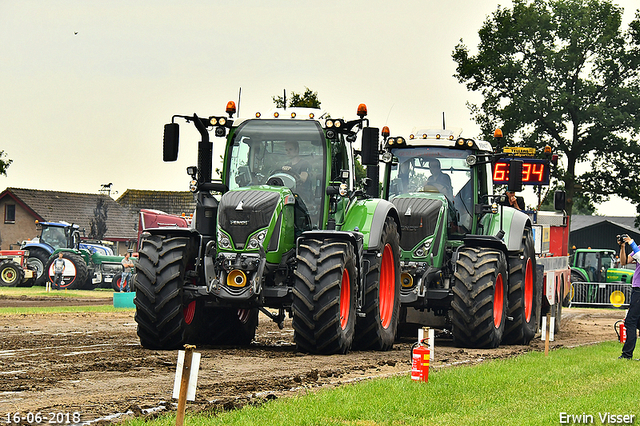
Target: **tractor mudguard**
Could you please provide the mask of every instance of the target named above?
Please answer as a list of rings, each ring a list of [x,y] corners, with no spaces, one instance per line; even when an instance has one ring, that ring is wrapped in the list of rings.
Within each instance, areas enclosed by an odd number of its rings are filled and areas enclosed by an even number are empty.
[[[199,234],[196,230],[189,228],[183,228],[179,227],[173,228],[164,227],[162,228],[149,228],[144,230],[142,234],[144,239],[144,233],[148,233],[151,235],[161,235],[182,236],[192,238],[200,238]]]
[[[589,280],[587,272],[582,268],[576,267],[571,267],[571,273],[574,274],[580,275],[583,282],[588,282],[591,280]]]
[[[47,244],[41,243],[26,243],[22,248],[22,249],[27,250],[35,248],[40,248],[51,254],[53,253],[53,248]]]
[[[502,229],[505,233],[503,240],[506,245],[508,252],[516,252],[520,250],[525,227],[531,227],[531,221],[528,215],[520,211],[510,208],[499,209],[497,214],[486,215],[487,222],[484,227],[485,231],[484,234],[490,236],[495,236]],[[501,224],[501,215],[502,217],[502,227]]]
[[[387,217],[391,216],[397,224],[398,233],[401,234],[401,228],[398,211],[394,204],[386,200],[374,199],[358,200],[348,211],[341,229],[344,231],[354,231],[362,233],[364,238],[364,250],[380,250],[382,231]]]

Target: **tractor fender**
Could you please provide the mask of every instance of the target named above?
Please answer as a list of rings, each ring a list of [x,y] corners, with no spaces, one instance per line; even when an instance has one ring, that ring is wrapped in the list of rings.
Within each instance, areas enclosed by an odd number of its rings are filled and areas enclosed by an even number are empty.
[[[588,282],[590,281],[586,272],[583,268],[575,267],[571,267],[571,272],[572,274],[576,274],[580,276],[582,281],[584,282]]]
[[[513,216],[511,222],[511,226],[508,233],[509,235],[507,241],[507,247],[510,252],[515,252],[520,251],[525,228],[531,228],[531,220],[528,215],[518,210],[513,210]]]
[[[505,234],[502,239],[508,252],[512,253],[520,251],[521,247],[522,238],[525,228],[531,228],[531,220],[528,215],[518,210],[511,208],[503,208],[496,214],[491,215],[489,226],[484,228],[487,229],[486,235],[492,236],[496,236],[502,228]]]
[[[146,228],[141,234],[142,239],[143,237],[151,235],[174,236],[180,236],[200,239],[201,235],[195,230],[191,228],[173,227],[161,227],[159,228]]]
[[[28,250],[36,248],[37,248],[41,249],[45,251],[50,255],[54,252],[53,248],[47,244],[41,243],[26,243],[21,249]]]
[[[362,233],[364,237],[364,246],[365,250],[379,250],[380,248],[383,228],[387,217],[392,217],[397,225],[398,232],[401,236],[401,228],[399,216],[397,209],[394,204],[386,200],[378,199],[366,199],[357,201],[349,210],[346,215],[344,223],[341,229],[344,231],[354,231]]]

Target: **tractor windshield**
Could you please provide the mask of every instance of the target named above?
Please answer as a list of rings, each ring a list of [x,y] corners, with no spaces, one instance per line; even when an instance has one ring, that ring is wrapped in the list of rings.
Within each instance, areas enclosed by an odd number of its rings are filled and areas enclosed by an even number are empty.
[[[265,184],[287,186],[302,199],[314,225],[318,225],[320,215],[325,166],[325,136],[318,122],[306,120],[249,120],[241,125],[234,135],[230,158],[227,166],[228,186],[230,190],[248,186]]]
[[[66,233],[64,228],[55,226],[44,226],[40,237],[40,241],[49,245],[55,249],[64,248],[68,248],[67,239]]]
[[[460,215],[460,224],[466,228],[471,229],[473,203],[472,199],[473,189],[473,182],[470,168],[466,162],[467,157],[472,152],[464,150],[449,149],[440,147],[415,147],[409,148],[396,149],[392,151],[398,162],[391,167],[389,199],[397,195],[414,192],[438,192],[444,195]]]

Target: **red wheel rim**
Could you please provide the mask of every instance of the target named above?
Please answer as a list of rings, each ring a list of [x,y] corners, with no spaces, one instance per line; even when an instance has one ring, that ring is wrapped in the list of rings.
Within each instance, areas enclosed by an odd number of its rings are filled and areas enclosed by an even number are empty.
[[[499,274],[496,279],[494,290],[493,315],[495,328],[499,328],[502,322],[503,311],[504,301],[504,291],[502,274]]]
[[[349,271],[345,268],[343,272],[341,285],[340,300],[340,325],[343,330],[346,328],[349,320],[351,302],[350,301],[351,297]]]
[[[533,272],[531,259],[529,258],[527,261],[525,272],[524,289],[524,304],[526,323],[530,322],[533,309]]]
[[[183,309],[185,323],[188,325],[191,324],[195,316],[196,306],[196,301],[194,300],[187,305],[187,307]]]
[[[380,276],[379,287],[379,305],[380,317],[383,328],[388,328],[391,322],[393,315],[395,300],[395,266],[393,256],[393,251],[390,245],[386,243],[382,256]]]

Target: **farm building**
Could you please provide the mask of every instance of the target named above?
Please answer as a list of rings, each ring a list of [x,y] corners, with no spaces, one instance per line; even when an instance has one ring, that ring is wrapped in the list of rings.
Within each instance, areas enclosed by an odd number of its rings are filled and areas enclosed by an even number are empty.
[[[619,250],[619,246],[616,240],[616,235],[627,234],[636,241],[640,241],[640,230],[634,226],[635,217],[611,216],[575,215],[571,217],[570,228],[569,247],[582,248],[591,248]]]

